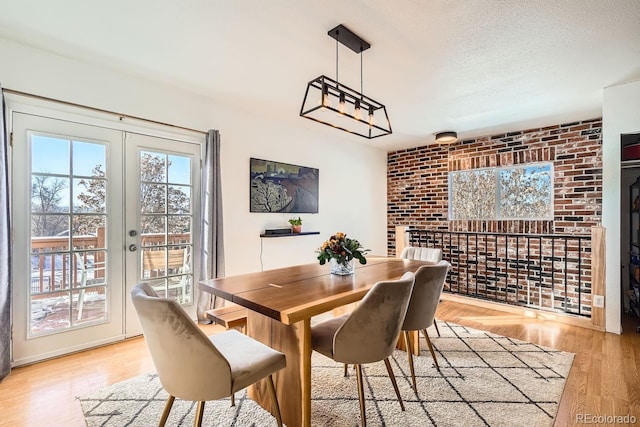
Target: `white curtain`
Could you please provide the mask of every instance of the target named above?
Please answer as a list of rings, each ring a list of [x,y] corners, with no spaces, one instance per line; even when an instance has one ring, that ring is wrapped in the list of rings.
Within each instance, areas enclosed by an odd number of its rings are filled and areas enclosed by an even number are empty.
[[[0,205],[0,381],[10,373],[11,365],[11,264],[10,223],[10,198],[8,174],[9,167],[8,150],[8,138],[6,130],[5,109],[4,98],[1,85],[0,88]]]
[[[224,265],[223,224],[220,163],[220,135],[218,130],[209,130],[206,137],[206,143],[202,182],[203,193],[202,198],[202,209],[201,260],[200,279],[224,277]],[[215,297],[208,293],[201,291],[197,286],[197,317],[199,322],[208,322],[205,315],[205,311],[217,305]]]

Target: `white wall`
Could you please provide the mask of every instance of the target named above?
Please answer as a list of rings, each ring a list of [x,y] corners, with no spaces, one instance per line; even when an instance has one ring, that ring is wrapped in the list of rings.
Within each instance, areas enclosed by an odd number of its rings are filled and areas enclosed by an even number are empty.
[[[628,197],[628,187],[621,185],[621,154],[620,135],[624,133],[636,133],[640,131],[640,81],[622,85],[605,88],[603,98],[603,192],[602,215],[603,225],[606,230],[606,310],[605,319],[607,332],[621,333],[621,266],[627,263],[627,254],[621,254],[620,245],[620,239],[627,239],[627,236],[621,236],[621,197]]]
[[[222,143],[222,173],[226,269],[228,275],[315,261],[315,249],[335,231],[344,231],[360,240],[376,254],[386,254],[386,153],[365,140],[297,117],[299,105],[294,106],[290,114],[297,119],[284,123],[269,116],[269,112],[258,114],[166,84],[151,81],[56,55],[0,38],[0,83],[6,88],[163,122],[203,130],[212,128],[220,130]],[[287,228],[289,215],[249,213],[249,157],[262,158],[318,168],[320,175],[319,214],[302,214],[304,231],[320,231],[320,235],[264,239],[258,237],[265,228]],[[299,89],[302,98],[304,88]]]

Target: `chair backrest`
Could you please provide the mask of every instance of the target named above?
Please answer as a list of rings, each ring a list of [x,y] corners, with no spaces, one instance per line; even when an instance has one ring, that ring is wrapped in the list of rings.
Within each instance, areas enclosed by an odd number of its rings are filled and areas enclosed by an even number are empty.
[[[177,272],[181,273],[183,268],[188,267],[188,254],[187,249],[168,249],[166,254],[164,250],[146,250],[142,252],[142,266],[143,274],[154,272],[161,272],[162,275]]]
[[[400,333],[403,320],[405,316],[414,281],[414,274],[408,271],[398,280],[377,282],[368,292],[355,309],[338,329],[334,336],[333,348],[334,360],[345,363],[355,363],[359,364],[376,362],[385,359],[393,352]]]
[[[410,246],[406,246],[403,250],[399,258],[418,260],[436,262],[442,261],[442,250],[438,248],[416,247]]]
[[[432,325],[448,271],[451,266],[448,262],[443,260],[434,265],[425,265],[420,267],[415,274],[415,282],[407,311],[402,328],[407,331],[426,329]]]
[[[209,339],[189,317],[182,307],[173,299],[160,298],[147,283],[139,283],[130,293],[142,327],[144,337],[163,387],[170,394],[181,399],[199,401],[215,400],[231,395],[231,370],[228,362]]]

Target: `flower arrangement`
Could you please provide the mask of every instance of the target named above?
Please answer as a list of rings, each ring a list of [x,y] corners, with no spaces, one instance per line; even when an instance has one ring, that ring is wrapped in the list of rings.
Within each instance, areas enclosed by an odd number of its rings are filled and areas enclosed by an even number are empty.
[[[320,265],[324,265],[328,261],[333,259],[339,264],[343,265],[355,258],[362,264],[366,264],[365,254],[369,252],[369,249],[364,249],[360,242],[356,239],[348,238],[346,234],[342,232],[337,232],[321,245],[317,252],[319,253],[318,258]]]

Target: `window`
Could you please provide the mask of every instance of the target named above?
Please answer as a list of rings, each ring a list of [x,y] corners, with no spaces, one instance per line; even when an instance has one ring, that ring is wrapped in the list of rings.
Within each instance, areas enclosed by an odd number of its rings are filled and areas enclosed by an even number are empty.
[[[553,220],[553,163],[547,162],[496,168],[479,169],[449,173],[449,220]]]

